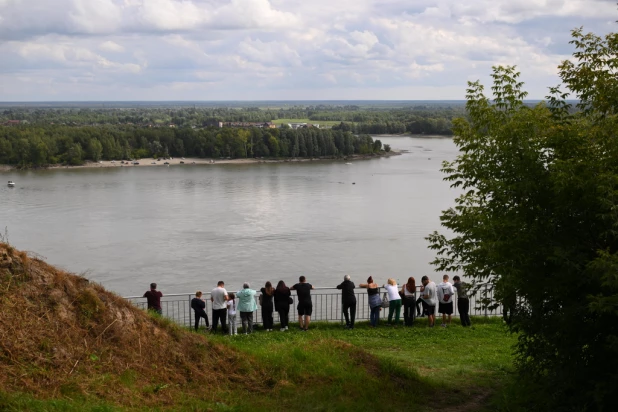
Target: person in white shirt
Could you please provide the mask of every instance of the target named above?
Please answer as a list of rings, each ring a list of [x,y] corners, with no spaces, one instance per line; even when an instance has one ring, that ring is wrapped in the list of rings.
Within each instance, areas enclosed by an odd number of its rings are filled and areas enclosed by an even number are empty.
[[[435,307],[437,303],[436,292],[436,286],[434,282],[430,281],[427,276],[423,276],[421,280],[424,287],[422,298],[423,300],[424,312],[428,315],[429,327],[434,327],[435,323]]]
[[[453,298],[455,293],[453,286],[449,281],[449,276],[444,274],[443,281],[437,287],[437,294],[439,305],[438,312],[442,314],[442,322],[441,326],[446,327],[451,324],[451,319],[453,311]]]
[[[212,313],[212,332],[215,333],[220,319],[223,332],[224,334],[227,330],[226,323],[227,307],[226,302],[228,299],[228,294],[224,286],[224,281],[219,281],[216,288],[211,291]]]
[[[395,320],[394,324],[397,325],[399,324],[400,314],[402,304],[401,297],[399,294],[399,290],[398,286],[396,282],[393,278],[389,278],[385,287],[388,294],[389,302],[389,306],[388,323],[392,325],[392,321],[393,313],[395,316]]]
[[[236,309],[235,294],[233,293],[229,293],[228,298],[226,302],[228,319],[229,327],[229,335],[237,335]]]

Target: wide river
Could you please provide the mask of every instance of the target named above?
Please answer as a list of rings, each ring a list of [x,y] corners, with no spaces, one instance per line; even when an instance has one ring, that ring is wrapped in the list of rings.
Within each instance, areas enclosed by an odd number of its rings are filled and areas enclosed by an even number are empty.
[[[292,285],[302,273],[315,286],[335,286],[348,273],[357,284],[371,275],[382,285],[389,276],[404,282],[409,276],[439,278],[429,263],[435,257],[424,237],[440,228],[439,217],[441,211],[451,206],[458,192],[449,186],[440,170],[442,161],[454,159],[458,151],[450,138],[379,137],[382,142],[411,152],[389,158],[355,161],[349,166],[343,161],[322,161],[298,163],[83,169],[61,169],[2,173],[5,181],[14,180],[17,187],[0,186],[0,228],[7,227],[10,244],[44,256],[48,262],[87,277],[122,295],[142,295],[151,282],[157,282],[163,293],[180,293],[212,289],[221,278],[229,290],[238,290],[247,279],[254,286],[282,279]]]

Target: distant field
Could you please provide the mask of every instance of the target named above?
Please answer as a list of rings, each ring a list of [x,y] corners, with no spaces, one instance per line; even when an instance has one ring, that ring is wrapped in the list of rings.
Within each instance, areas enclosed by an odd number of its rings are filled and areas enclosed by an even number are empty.
[[[275,124],[294,123],[309,123],[322,125],[331,127],[335,125],[337,125],[342,121],[323,121],[319,120],[301,119],[277,119],[271,121]]]

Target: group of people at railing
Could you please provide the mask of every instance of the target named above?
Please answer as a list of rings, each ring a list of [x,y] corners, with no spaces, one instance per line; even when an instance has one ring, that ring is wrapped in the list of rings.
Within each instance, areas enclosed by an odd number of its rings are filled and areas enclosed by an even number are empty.
[[[454,277],[454,284],[449,283],[449,275],[444,275],[441,283],[437,285],[426,276],[422,276],[418,299],[415,277],[410,277],[400,290],[396,281],[392,278],[387,279],[387,284],[383,286],[386,290],[380,299],[379,288],[370,275],[366,283],[358,285],[367,289],[370,309],[370,327],[377,327],[379,320],[379,312],[384,308],[388,308],[388,324],[399,324],[401,308],[403,307],[404,314],[404,326],[413,326],[416,317],[427,315],[430,327],[434,327],[435,321],[436,305],[438,309],[438,313],[442,314],[442,327],[447,327],[451,322],[453,311],[455,293],[457,289],[457,299],[458,309],[462,326],[470,326],[469,308],[468,285],[460,280],[459,276]]]
[[[414,277],[410,277],[406,283],[400,288],[394,279],[389,278],[384,286],[385,292],[380,297],[380,289],[371,276],[358,287],[367,289],[368,301],[370,309],[370,327],[378,327],[381,309],[388,309],[388,324],[397,326],[400,322],[400,312],[403,307],[404,326],[412,326],[418,316],[427,316],[430,328],[435,325],[436,306],[442,317],[442,326],[447,327],[451,322],[456,289],[459,316],[463,326],[470,326],[468,287],[458,276],[453,277],[454,283],[450,284],[448,275],[444,275],[442,282],[437,285],[426,276],[422,276],[419,297]],[[245,282],[242,289],[234,293],[226,291],[224,281],[219,281],[216,288],[211,291],[210,296],[212,307],[212,326],[206,311],[206,302],[201,291],[197,291],[190,304],[195,314],[195,331],[199,329],[201,319],[205,319],[206,329],[216,333],[220,323],[222,332],[237,335],[237,314],[239,314],[243,333],[248,334],[254,331],[254,314],[257,310],[256,298],[258,291],[251,288],[249,283]],[[281,279],[275,288],[269,280],[261,289],[258,298],[261,308],[263,326],[266,331],[272,331],[274,327],[274,312],[279,313],[280,331],[287,331],[289,327],[289,315],[290,307],[294,302],[291,291],[296,291],[298,302],[296,307],[300,331],[308,331],[313,310],[311,290],[316,289],[307,282],[305,276],[300,276],[299,282],[289,288]],[[355,291],[356,287],[347,274],[342,283],[336,286],[342,293],[342,309],[345,319],[346,328],[353,329],[355,324],[357,300]],[[156,290],[157,285],[153,283],[150,290],[143,295],[147,300],[149,309],[161,313],[161,292]]]

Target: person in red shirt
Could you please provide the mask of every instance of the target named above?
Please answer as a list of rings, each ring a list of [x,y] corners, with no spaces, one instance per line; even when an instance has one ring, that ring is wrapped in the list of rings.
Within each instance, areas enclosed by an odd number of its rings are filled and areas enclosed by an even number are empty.
[[[143,296],[147,299],[147,306],[148,310],[152,310],[160,315],[162,315],[161,301],[161,297],[163,297],[163,295],[160,291],[156,291],[157,285],[156,283],[151,283],[150,290],[146,292]]]

